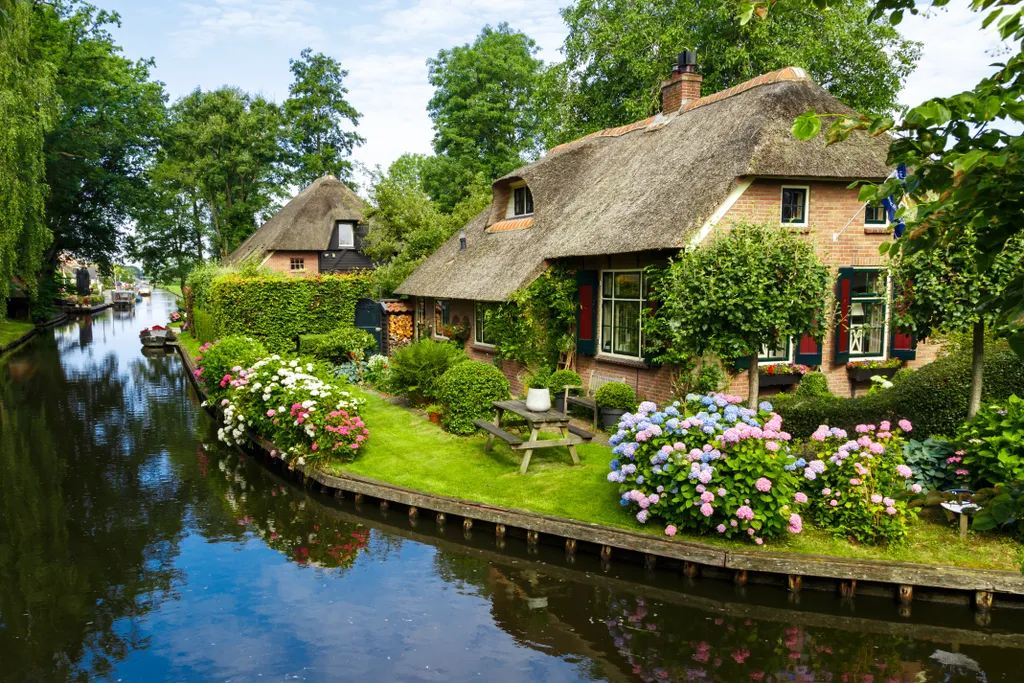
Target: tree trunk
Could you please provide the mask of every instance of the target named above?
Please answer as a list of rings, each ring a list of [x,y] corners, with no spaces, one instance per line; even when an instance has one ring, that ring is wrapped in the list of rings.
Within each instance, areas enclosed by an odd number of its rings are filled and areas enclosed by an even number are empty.
[[[968,419],[973,419],[980,408],[982,392],[984,361],[984,349],[985,323],[980,320],[974,324],[973,335],[972,364],[972,372],[968,410]]]
[[[748,407],[756,410],[758,405],[759,377],[758,355],[756,352],[750,356],[748,372]]]

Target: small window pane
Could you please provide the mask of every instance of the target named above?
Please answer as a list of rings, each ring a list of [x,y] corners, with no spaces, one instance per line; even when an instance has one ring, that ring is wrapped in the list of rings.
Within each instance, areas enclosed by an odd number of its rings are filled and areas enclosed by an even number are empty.
[[[859,270],[854,272],[851,283],[851,295],[854,297],[871,297],[884,296],[885,292],[885,279],[881,271],[867,270]]]
[[[612,350],[612,335],[613,305],[612,301],[606,300],[602,304],[602,322],[601,345],[602,351],[610,353]]]
[[[870,205],[865,208],[865,224],[870,225],[887,225],[887,219],[884,208],[880,206],[870,206]]]
[[[526,214],[532,214],[534,211],[532,193],[529,188],[524,188],[525,192],[525,202],[526,206],[525,209]]]
[[[613,353],[631,356],[639,356],[639,323],[640,305],[638,301],[616,301],[614,310]]]
[[[338,223],[337,227],[338,239],[338,248],[350,248],[354,247],[354,226],[350,223]]]
[[[801,223],[805,222],[806,189],[797,188],[784,188],[782,192],[782,212],[781,219],[783,223]]]
[[[514,188],[514,215],[523,215],[525,212],[525,188]]]
[[[496,309],[495,304],[477,302],[475,312],[476,317],[475,340],[478,343],[492,345],[495,343],[493,336],[488,329],[487,322],[487,313]]]
[[[883,351],[885,316],[885,305],[883,301],[871,302],[858,302],[852,302],[850,310],[850,355],[882,355]]]
[[[769,345],[762,345],[759,355],[759,361],[765,362],[770,361],[789,361],[789,345],[787,341],[783,340],[778,340]]]
[[[640,299],[640,272],[627,272],[616,274],[614,298],[618,299],[622,298],[633,299]]]
[[[602,279],[602,297],[609,299],[613,298],[613,274],[610,272],[604,272]]]

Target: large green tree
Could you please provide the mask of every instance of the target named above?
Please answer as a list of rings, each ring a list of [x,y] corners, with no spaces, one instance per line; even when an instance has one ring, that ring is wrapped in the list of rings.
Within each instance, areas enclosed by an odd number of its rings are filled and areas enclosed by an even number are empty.
[[[196,232],[191,206],[187,195],[176,191],[174,187],[153,185],[153,200],[148,208],[140,214],[133,233],[128,240],[128,252],[131,257],[141,262],[144,272],[157,283],[175,283],[184,286],[186,276],[196,264],[202,262],[202,251],[197,249],[195,238]]]
[[[0,278],[0,316],[6,313],[6,299],[11,278],[17,276],[33,291],[40,262],[51,237],[44,220],[44,207],[48,189],[45,182],[44,143],[46,133],[53,125],[57,101],[53,81],[55,68],[39,58],[38,51],[32,49],[30,30],[32,6],[22,0],[0,0],[0,150]]]
[[[47,223],[53,236],[44,261],[54,265],[59,252],[66,250],[80,257],[106,264],[120,251],[127,228],[149,200],[144,174],[152,161],[158,142],[159,129],[165,113],[165,98],[162,84],[151,79],[152,60],[133,61],[124,57],[109,32],[109,27],[119,25],[119,16],[73,0],[58,1],[53,3],[33,2],[32,46],[42,60],[53,65],[56,91],[60,99],[56,120],[45,140],[46,179],[50,189],[45,208]]]
[[[293,155],[294,179],[301,187],[324,175],[331,174],[346,182],[351,178],[352,164],[349,159],[355,146],[362,144],[365,140],[355,132],[342,128],[347,124],[357,126],[361,115],[345,98],[348,92],[343,79],[349,75],[336,60],[322,53],[306,48],[300,54],[300,58],[290,60],[290,69],[294,77],[284,109],[288,125],[288,142]]]
[[[920,55],[920,45],[904,38],[884,20],[868,20],[872,0],[851,0],[835,11],[819,12],[784,2],[772,9],[772,21],[742,24],[737,20],[739,5],[734,2],[687,0],[578,0],[561,11],[569,30],[563,46],[565,61],[553,67],[545,77],[545,131],[549,147],[599,129],[621,125],[644,118],[660,110],[660,82],[668,76],[681,50],[696,50],[705,93],[716,92],[775,69],[790,66],[804,67],[815,81],[854,109],[870,112],[891,112],[896,106],[896,96]]]
[[[427,62],[430,83],[436,89],[427,107],[434,126],[433,148],[436,154],[426,169],[426,189],[444,210],[450,210],[467,195],[466,189],[481,177],[488,182],[520,166],[537,155],[541,149],[540,118],[536,93],[544,62],[536,57],[538,49],[533,39],[503,23],[495,27],[485,26],[473,43],[442,50]]]

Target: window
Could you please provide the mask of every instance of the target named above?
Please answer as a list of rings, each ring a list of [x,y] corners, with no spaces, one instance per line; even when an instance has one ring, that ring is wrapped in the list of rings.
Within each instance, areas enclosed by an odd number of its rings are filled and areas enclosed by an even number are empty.
[[[533,214],[534,211],[532,193],[528,187],[524,185],[522,186],[513,188],[513,216],[524,216]]]
[[[872,206],[869,204],[864,207],[864,225],[889,225],[888,217],[885,214],[885,207],[879,206]]]
[[[337,247],[338,249],[354,247],[354,225],[350,222],[339,222],[336,224],[337,240]]]
[[[809,189],[805,187],[782,187],[781,220],[782,224],[807,225],[807,202]]]
[[[603,271],[602,276],[601,299],[601,352],[637,358],[641,357],[642,345],[642,326],[641,313],[646,301],[646,283],[642,270],[630,271]]]
[[[879,270],[855,270],[851,278],[849,320],[849,357],[869,357],[884,356],[886,336],[885,331],[887,316],[887,280],[884,272]]]
[[[486,323],[486,316],[488,311],[496,311],[497,304],[486,302],[476,302],[475,307],[475,320],[474,339],[475,343],[485,345],[494,345],[495,341],[493,333],[488,327]]]
[[[758,360],[763,363],[789,362],[791,359],[791,345],[788,339],[783,340],[777,340],[773,345],[762,345]]]
[[[416,323],[416,335],[418,339],[427,325],[425,299],[422,297],[417,297],[416,302],[416,311],[415,315]]]
[[[438,337],[444,337],[444,332],[450,322],[450,310],[448,301],[435,299],[434,304],[434,334]]]
[[[290,257],[290,271],[301,271],[305,270],[304,258],[300,257]]]

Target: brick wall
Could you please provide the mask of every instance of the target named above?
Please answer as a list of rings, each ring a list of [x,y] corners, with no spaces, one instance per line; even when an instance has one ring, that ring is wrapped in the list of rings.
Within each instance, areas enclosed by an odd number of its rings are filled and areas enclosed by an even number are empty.
[[[274,251],[264,264],[267,267],[280,272],[291,275],[300,275],[309,276],[319,274],[319,252],[315,251]],[[302,258],[304,261],[304,270],[300,271],[293,271],[290,266],[292,258]]]

